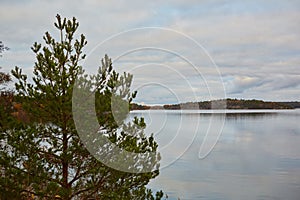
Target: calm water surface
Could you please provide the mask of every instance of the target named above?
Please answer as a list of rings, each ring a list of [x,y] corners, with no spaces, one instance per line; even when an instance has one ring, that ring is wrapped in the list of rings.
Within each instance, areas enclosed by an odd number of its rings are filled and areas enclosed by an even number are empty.
[[[154,180],[150,182],[149,187],[155,190],[161,189],[172,199],[198,199],[225,200],[229,199],[248,200],[258,199],[262,200],[277,199],[300,200],[300,110],[279,111],[269,110],[250,111],[236,110],[226,114],[222,111],[177,111],[151,110],[149,111],[134,111],[130,113],[130,119],[134,116],[144,117],[147,124],[146,134],[154,133],[157,142],[162,156],[160,175]]]

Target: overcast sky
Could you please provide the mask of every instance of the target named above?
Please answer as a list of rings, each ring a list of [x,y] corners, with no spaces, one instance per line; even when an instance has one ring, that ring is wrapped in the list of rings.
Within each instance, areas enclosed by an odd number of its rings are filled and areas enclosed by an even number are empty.
[[[150,104],[161,104],[222,98],[235,98],[273,100],[300,100],[300,0],[289,1],[271,0],[258,1],[216,0],[130,1],[102,1],[98,0],[82,1],[73,0],[63,1],[56,0],[46,1],[30,0],[26,1],[16,0],[0,0],[0,40],[11,49],[0,58],[2,70],[8,72],[16,65],[23,68],[26,73],[31,74],[35,58],[30,48],[35,41],[42,42],[42,37],[47,30],[56,37],[57,33],[53,25],[56,14],[69,18],[75,16],[80,23],[78,32],[86,35],[88,42],[85,52],[88,56],[83,66],[89,73],[93,73],[100,64],[100,60],[106,52],[113,59],[115,68],[120,72],[127,71],[134,75],[133,89],[138,90],[136,102]]]

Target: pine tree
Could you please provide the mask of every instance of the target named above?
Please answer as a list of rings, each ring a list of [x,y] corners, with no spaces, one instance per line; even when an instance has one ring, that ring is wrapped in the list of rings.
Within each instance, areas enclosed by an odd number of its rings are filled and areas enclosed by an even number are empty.
[[[50,33],[46,32],[44,37],[45,45],[34,43],[32,49],[36,56],[36,60],[34,68],[32,81],[27,81],[27,75],[23,74],[22,69],[17,67],[11,72],[18,81],[16,85],[16,95],[22,110],[25,114],[25,118],[11,128],[1,130],[1,153],[0,157],[1,171],[0,189],[2,194],[1,199],[89,199],[161,199],[164,194],[160,191],[154,195],[151,190],[146,188],[147,183],[159,174],[158,170],[160,157],[157,151],[157,144],[152,136],[147,137],[144,133],[145,124],[143,119],[135,118],[132,122],[124,123],[130,103],[136,92],[130,93],[130,86],[132,79],[132,75],[125,73],[121,75],[113,69],[111,59],[105,55],[97,74],[93,76],[86,76],[80,64],[85,57],[82,50],[87,43],[84,35],[80,35],[79,39],[74,39],[79,24],[75,18],[68,20],[57,15],[57,21],[54,25],[59,31],[59,38],[57,42]],[[92,135],[101,135],[106,137],[108,141],[121,149],[137,153],[144,153],[143,161],[136,157],[132,167],[139,166],[147,167],[152,170],[135,173],[116,169],[101,162],[91,153],[91,149],[87,150],[87,143],[79,137],[78,129],[75,125],[72,97],[75,86],[80,90],[93,92],[95,99],[95,104],[97,120],[100,129],[92,133],[88,129],[79,131],[86,131],[87,138]],[[102,148],[100,154],[110,154],[110,149],[103,149],[96,141],[93,147],[98,150]],[[116,108],[117,117],[112,107]],[[85,121],[87,126],[91,122]],[[80,80],[76,86],[76,80]],[[121,157],[126,161],[127,157]],[[87,118],[83,117],[83,121]]]
[[[0,58],[2,56],[2,52],[9,50],[9,48],[8,47],[4,45],[2,41],[0,41]]]

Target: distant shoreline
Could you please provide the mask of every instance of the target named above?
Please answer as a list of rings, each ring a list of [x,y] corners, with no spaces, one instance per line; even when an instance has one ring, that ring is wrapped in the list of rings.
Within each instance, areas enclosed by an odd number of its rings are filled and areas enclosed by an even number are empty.
[[[261,109],[265,109],[269,110],[276,109],[280,110],[281,109],[291,109],[300,108],[300,102],[296,101],[283,102],[271,101],[266,101],[251,99],[253,100],[235,99],[222,99],[218,100],[207,101],[195,102],[190,102],[175,104],[168,104],[160,106],[156,106],[142,105],[135,103],[131,103],[131,110],[187,110],[201,110],[224,109],[236,110],[240,109],[249,110]]]

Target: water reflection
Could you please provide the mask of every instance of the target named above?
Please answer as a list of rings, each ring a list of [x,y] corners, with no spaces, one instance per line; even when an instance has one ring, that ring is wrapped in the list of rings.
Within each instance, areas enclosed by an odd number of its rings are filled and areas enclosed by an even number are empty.
[[[150,187],[156,189],[163,189],[172,200],[177,198],[186,199],[293,199],[298,200],[300,196],[300,141],[299,110],[286,112],[281,111],[244,113],[240,112],[234,113],[200,113],[196,111],[182,113],[182,112],[147,112],[134,113],[145,117],[146,122],[150,122],[147,129],[148,133],[152,132],[156,133],[156,138],[163,152],[163,162],[174,159],[184,150],[186,145],[191,144],[179,159],[170,165],[162,169],[159,177],[150,183]],[[210,155],[202,160],[198,160],[199,146],[203,140],[208,128],[208,124],[212,116],[214,116],[212,126],[220,127],[221,120],[224,115],[226,120],[220,137],[217,144]],[[195,124],[199,125],[198,129],[195,128]]]

